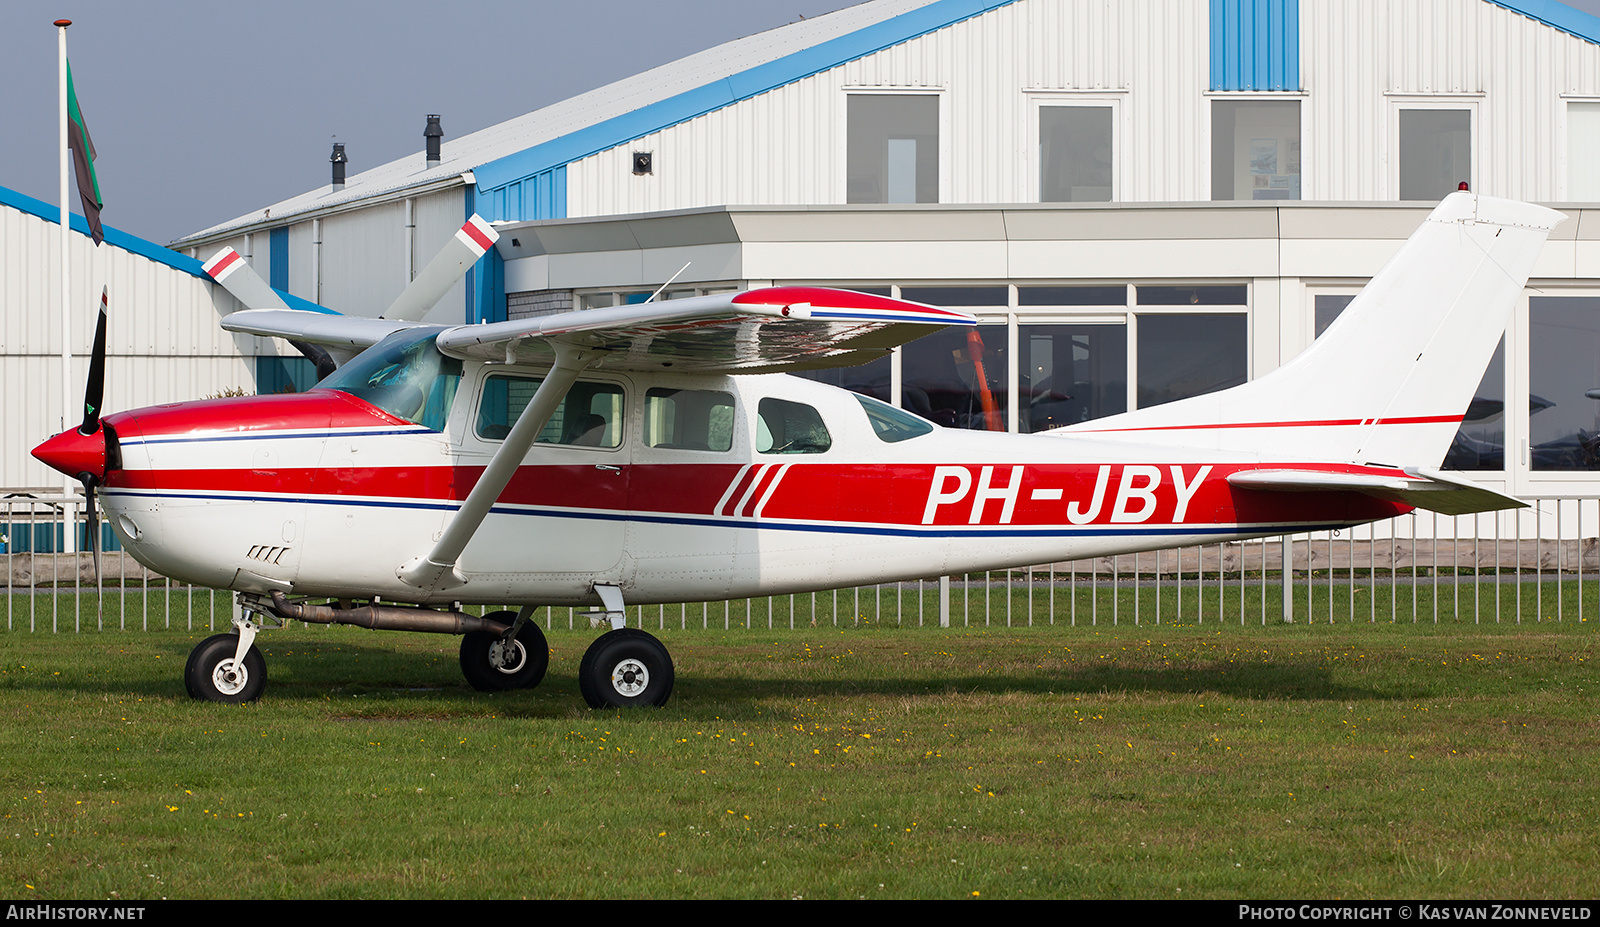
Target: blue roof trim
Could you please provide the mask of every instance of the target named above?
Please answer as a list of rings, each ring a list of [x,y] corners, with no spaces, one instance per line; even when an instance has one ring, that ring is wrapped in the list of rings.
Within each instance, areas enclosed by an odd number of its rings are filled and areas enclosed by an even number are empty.
[[[109,226],[103,226],[105,243],[199,278],[210,281],[201,261]],[[53,224],[59,224],[60,208],[0,185],[0,203],[30,214]],[[340,314],[335,311],[280,290],[279,294],[290,308],[329,314]],[[88,238],[89,230],[85,217],[75,213],[69,213],[70,229]]]
[[[198,277],[206,277],[200,261],[108,226],[103,226],[104,242]],[[60,208],[0,185],[0,203],[31,214],[51,223],[59,223]],[[87,237],[89,232],[86,220],[79,214],[69,212],[71,229]]]
[[[485,193],[760,94],[870,54],[1010,4],[1017,0],[937,0],[923,7],[686,92],[474,168],[479,191]]]
[[[1581,11],[1555,0],[1485,0],[1496,5],[1522,14],[1566,33],[1596,44],[1600,44],[1600,17]]]

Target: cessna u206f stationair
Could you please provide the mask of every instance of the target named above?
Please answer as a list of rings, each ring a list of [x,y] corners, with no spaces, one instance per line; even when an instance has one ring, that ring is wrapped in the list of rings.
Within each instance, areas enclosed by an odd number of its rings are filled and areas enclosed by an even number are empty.
[[[345,362],[306,394],[185,402],[113,414],[47,440],[34,454],[97,493],[122,545],[141,562],[168,577],[236,591],[245,617],[195,648],[184,674],[191,696],[228,702],[257,698],[265,681],[255,633],[287,619],[462,634],[461,665],[468,682],[483,691],[536,685],[545,673],[549,652],[533,613],[539,605],[596,605],[612,627],[589,647],[579,667],[581,692],[592,707],[664,703],[673,687],[673,661],[657,639],[624,623],[624,604],[704,600],[822,589],[1346,526],[1425,508],[1456,515],[1522,505],[1516,500],[1437,469],[1546,238],[1562,214],[1532,205],[1456,192],[1444,201],[1324,335],[1281,369],[1235,388],[1030,436],[944,429],[886,404],[780,372],[861,363],[938,326],[975,323],[960,312],[845,291],[790,286],[472,326],[419,325],[420,315],[494,237],[473,221],[387,314],[372,320],[271,308],[277,297],[226,251],[210,266],[248,307],[222,320],[228,330],[288,338]],[[473,617],[461,605],[510,602],[522,608]]]

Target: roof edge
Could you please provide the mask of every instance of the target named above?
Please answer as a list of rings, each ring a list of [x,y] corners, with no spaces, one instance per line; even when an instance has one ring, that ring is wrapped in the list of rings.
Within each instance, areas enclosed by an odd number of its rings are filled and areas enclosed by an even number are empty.
[[[929,4],[806,49],[709,83],[474,168],[480,194],[530,178],[540,173],[808,77],[856,59],[1011,4],[1017,0],[935,0]]]
[[[116,247],[197,277],[206,278],[201,261],[109,226],[103,226],[104,241]],[[59,224],[60,211],[58,207],[6,187],[0,185],[0,203],[54,224]],[[69,212],[71,230],[89,237],[88,221],[81,215]]]
[[[103,226],[104,243],[206,281],[213,282],[203,269],[203,263],[199,260],[109,226]],[[59,226],[59,208],[4,186],[0,186],[0,203]],[[334,311],[305,299],[279,290],[279,294],[291,308],[327,314],[339,314]],[[86,219],[81,215],[69,212],[69,228],[87,238],[90,234]]]
[[[1600,44],[1600,17],[1582,11],[1555,0],[1485,0],[1490,3],[1521,14],[1563,32],[1595,44]]]

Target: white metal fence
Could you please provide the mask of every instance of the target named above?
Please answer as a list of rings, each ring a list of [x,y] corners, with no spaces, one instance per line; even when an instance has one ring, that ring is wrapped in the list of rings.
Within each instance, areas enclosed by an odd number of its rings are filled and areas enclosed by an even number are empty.
[[[629,607],[629,624],[648,629],[809,627],[873,624],[956,627],[1305,621],[1517,622],[1582,621],[1600,614],[1600,499],[1537,499],[1522,511],[1455,517],[1418,513],[1354,529],[1166,550],[1019,569],[752,599]],[[79,497],[14,493],[0,500],[5,596],[3,623],[6,631],[79,631],[111,628],[208,630],[227,627],[233,609],[231,593],[179,584],[150,573],[116,549],[104,555],[104,596],[97,595]],[[557,607],[540,613],[540,623],[551,628],[587,626],[582,611]],[[75,553],[60,553],[66,536],[64,513],[74,519]],[[110,531],[102,525],[105,546],[116,547]]]

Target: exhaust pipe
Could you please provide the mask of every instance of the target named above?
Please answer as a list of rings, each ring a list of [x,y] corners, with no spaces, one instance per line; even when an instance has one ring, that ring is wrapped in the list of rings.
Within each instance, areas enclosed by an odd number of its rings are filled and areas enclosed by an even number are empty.
[[[392,630],[463,635],[475,631],[485,631],[501,636],[510,628],[509,624],[455,611],[444,611],[422,607],[371,605],[356,608],[290,603],[282,591],[272,591],[272,612],[281,618],[321,624],[347,624],[377,630]]]

